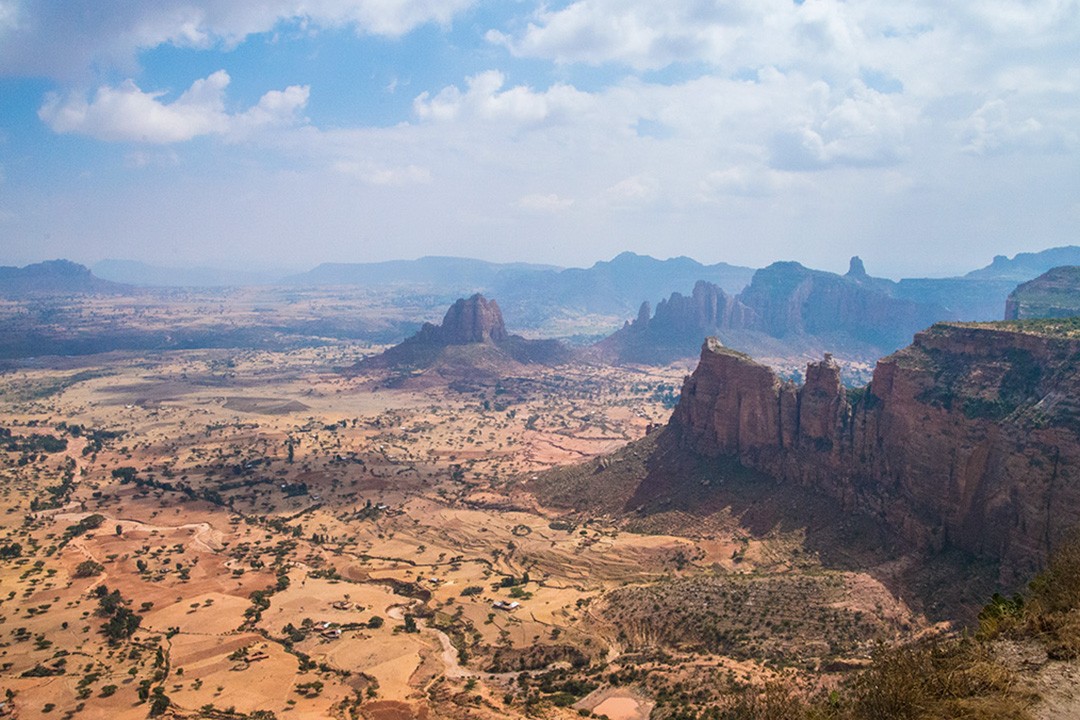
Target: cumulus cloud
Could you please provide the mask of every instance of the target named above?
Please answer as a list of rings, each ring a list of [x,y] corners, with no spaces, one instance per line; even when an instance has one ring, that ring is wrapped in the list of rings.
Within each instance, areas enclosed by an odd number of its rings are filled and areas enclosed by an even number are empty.
[[[39,117],[55,132],[80,134],[107,141],[164,144],[183,142],[204,135],[243,135],[259,128],[295,122],[308,100],[309,90],[306,86],[291,86],[283,90],[265,93],[255,106],[242,113],[230,114],[225,110],[225,91],[231,78],[223,69],[195,82],[173,102],[163,102],[164,91],[144,92],[130,79],[116,87],[100,86],[90,100],[78,93],[62,96],[55,93],[49,94],[38,112]]]
[[[906,128],[913,120],[887,95],[868,88],[860,81],[856,81],[849,92],[836,101],[814,108],[812,117],[801,124],[778,131],[770,140],[771,167],[784,170],[812,170],[834,165],[869,166],[892,164],[903,158],[907,151],[905,136]]]
[[[533,124],[558,121],[580,116],[594,101],[594,97],[565,84],[556,84],[545,91],[537,91],[525,86],[517,86],[504,90],[505,76],[496,69],[474,75],[466,79],[465,91],[455,86],[448,86],[433,96],[425,92],[416,97],[413,104],[414,113],[421,119],[435,121],[451,121],[461,119],[474,119],[486,121],[505,121],[522,124]]]
[[[986,155],[1025,151],[1044,152],[1060,152],[1078,146],[1078,137],[1076,131],[1049,126],[1032,115],[1021,119],[1014,119],[1007,103],[1000,98],[985,103],[969,117],[959,124],[959,137],[964,152],[976,155]]]
[[[116,0],[104,3],[97,0],[0,0],[0,74],[46,75],[65,79],[83,76],[92,68],[113,66],[130,70],[138,52],[164,45],[204,48],[216,45],[234,46],[253,34],[272,31],[282,23],[294,23],[308,29],[350,27],[361,33],[398,37],[425,23],[448,24],[456,15],[473,4],[476,0],[266,0],[257,3],[246,0]]]
[[[491,30],[487,35],[488,41],[505,46],[518,56],[549,58],[561,63],[583,62],[593,64],[617,62],[641,69],[655,69],[677,61],[713,57],[735,47],[747,22],[759,21],[767,9],[761,6],[776,4],[767,1],[760,3],[743,0],[727,3],[705,3],[692,0],[660,3],[619,0],[579,0],[557,10],[540,9],[535,18],[517,37]]]

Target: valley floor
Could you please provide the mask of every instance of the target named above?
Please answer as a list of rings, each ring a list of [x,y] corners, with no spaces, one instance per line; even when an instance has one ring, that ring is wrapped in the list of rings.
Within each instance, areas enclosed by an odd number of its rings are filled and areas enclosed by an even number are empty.
[[[724,502],[704,483],[701,497],[660,492],[644,497],[611,464],[643,462],[645,446],[659,444],[682,369],[564,366],[468,387],[387,390],[382,376],[344,373],[364,350],[339,344],[297,351],[180,351],[144,356],[107,355],[13,370],[0,376],[0,476],[0,686],[20,718],[142,718],[150,714],[226,718],[495,718],[535,715],[572,718],[592,712],[614,718],[678,717],[682,709],[707,707],[773,680],[811,695],[867,665],[875,646],[931,631],[919,605],[898,595],[888,576],[904,577],[907,559],[881,554],[871,573],[839,560],[846,548],[826,546],[816,528],[792,522],[735,491],[751,480],[720,468],[711,477],[731,480]],[[812,501],[791,493],[780,499],[794,506]]]

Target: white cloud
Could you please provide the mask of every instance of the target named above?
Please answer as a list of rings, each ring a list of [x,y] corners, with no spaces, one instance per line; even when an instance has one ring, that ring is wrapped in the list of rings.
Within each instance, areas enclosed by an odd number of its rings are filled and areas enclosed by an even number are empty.
[[[1022,151],[1035,152],[1061,152],[1078,146],[1078,136],[1075,130],[1051,127],[1033,116],[1013,120],[1008,104],[1003,99],[995,99],[984,104],[969,117],[959,124],[959,139],[965,152],[977,155],[983,155]]]
[[[519,56],[549,58],[561,63],[582,62],[592,64],[618,62],[640,69],[655,69],[680,60],[709,58],[736,46],[746,22],[760,19],[767,10],[763,5],[776,4],[765,0],[761,4],[744,0],[722,4],[689,1],[657,3],[620,0],[579,0],[557,10],[541,9],[518,38],[496,31],[489,32],[487,38],[491,42],[503,45]]]
[[[607,199],[613,204],[621,206],[635,206],[650,203],[658,197],[660,190],[660,183],[656,178],[646,174],[638,174],[626,178],[607,188],[604,194]]]
[[[532,211],[556,213],[568,209],[574,205],[574,199],[561,197],[558,194],[552,193],[550,194],[529,194],[521,197],[516,201],[516,206],[523,209]]]
[[[504,90],[505,76],[497,70],[490,70],[467,78],[465,92],[455,86],[446,87],[433,96],[426,92],[414,99],[413,110],[420,119],[435,121],[473,120],[488,121],[503,121],[519,124],[536,124],[577,118],[587,111],[594,101],[592,96],[565,84],[557,84],[540,93],[526,86],[517,86]]]
[[[165,45],[200,48],[218,45],[233,47],[253,34],[271,31],[281,23],[295,23],[308,29],[350,27],[361,33],[398,37],[425,23],[449,24],[456,15],[471,6],[476,0],[265,0],[258,2],[243,0],[0,0],[0,74],[46,75],[63,78],[84,77],[94,67],[119,67],[131,72],[137,52]]]
[[[891,96],[869,89],[860,81],[855,81],[849,91],[835,100],[808,102],[805,107],[813,113],[809,119],[779,131],[772,138],[770,145],[772,167],[786,170],[812,170],[834,165],[868,166],[892,164],[902,159],[907,154],[905,131],[914,120],[911,113],[898,106]],[[811,88],[811,95],[822,93],[828,88]]]
[[[104,86],[98,88],[91,100],[77,93],[64,96],[49,94],[37,114],[54,132],[80,134],[107,141],[165,144],[187,141],[202,135],[232,135],[240,137],[258,128],[297,122],[297,113],[308,103],[308,87],[291,86],[282,91],[271,91],[265,94],[255,106],[242,113],[230,114],[225,110],[225,91],[231,79],[223,69],[195,82],[173,102],[162,102],[163,92],[144,92],[130,79],[116,87]]]

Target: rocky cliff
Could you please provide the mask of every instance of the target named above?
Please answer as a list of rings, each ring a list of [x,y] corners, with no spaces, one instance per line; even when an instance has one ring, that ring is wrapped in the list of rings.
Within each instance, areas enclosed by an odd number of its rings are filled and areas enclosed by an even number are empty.
[[[676,293],[659,303],[651,318],[647,303],[643,304],[636,320],[597,346],[607,357],[623,361],[640,362],[669,361],[682,357],[692,357],[705,336],[717,335],[727,344],[761,356],[798,355],[818,345],[833,347],[847,358],[871,361],[908,343],[914,333],[947,316],[942,308],[894,296],[895,282],[868,276],[861,260],[855,256],[846,275],[813,270],[794,262],[778,262],[756,272],[749,286],[736,296],[731,296],[714,284],[698,281],[689,297]]]
[[[1053,268],[1037,278],[1019,285],[1009,296],[1006,303],[1005,320],[1017,320],[1035,318],[1060,318],[1080,315],[1080,266],[1063,266]]]
[[[847,509],[869,514],[916,548],[933,551],[953,549],[1001,562],[1003,580],[1010,583],[1029,576],[1064,534],[1080,524],[1080,339],[1037,334],[993,325],[967,326],[939,324],[917,335],[914,344],[879,361],[868,387],[848,393],[840,382],[838,366],[829,357],[808,366],[804,386],[782,382],[770,369],[710,339],[702,349],[700,365],[686,381],[671,423],[687,446],[706,456],[733,456],[748,467],[823,491]]]
[[[448,373],[460,377],[476,374],[498,374],[501,365],[508,363],[532,363],[553,364],[569,360],[571,353],[562,343],[550,340],[528,340],[507,332],[501,311],[496,301],[476,294],[466,299],[459,299],[449,307],[440,325],[425,323],[417,333],[379,355],[365,360],[360,364],[365,367],[428,368],[438,365]]]
[[[419,334],[432,342],[445,345],[455,345],[490,342],[499,343],[505,341],[508,337],[501,311],[496,301],[487,299],[478,293],[469,298],[456,300],[447,311],[440,325],[425,324]]]

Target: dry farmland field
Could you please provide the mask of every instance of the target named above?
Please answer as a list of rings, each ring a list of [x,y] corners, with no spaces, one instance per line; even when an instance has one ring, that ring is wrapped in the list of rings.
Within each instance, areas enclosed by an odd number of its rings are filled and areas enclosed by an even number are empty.
[[[858,667],[874,642],[918,629],[922,620],[868,575],[824,568],[796,531],[749,532],[728,508],[695,519],[671,509],[649,519],[608,506],[572,507],[559,501],[550,468],[597,463],[664,423],[686,368],[573,366],[534,369],[487,383],[413,389],[387,387],[386,377],[342,370],[373,349],[333,341],[321,347],[278,351],[199,350],[105,355],[21,364],[0,375],[0,685],[21,718],[143,718],[149,715],[231,718],[491,718],[523,716],[642,718],[704,703],[776,677],[811,690],[835,667]]]

